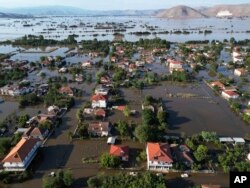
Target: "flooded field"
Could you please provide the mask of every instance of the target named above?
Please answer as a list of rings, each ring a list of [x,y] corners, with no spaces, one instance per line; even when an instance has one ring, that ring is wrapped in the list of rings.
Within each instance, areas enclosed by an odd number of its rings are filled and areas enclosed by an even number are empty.
[[[190,40],[218,40],[229,39],[233,37],[237,40],[241,40],[249,38],[249,33],[245,32],[249,30],[249,19],[204,19],[182,20],[178,20],[160,19],[152,17],[75,17],[56,17],[48,18],[19,19],[0,19],[0,40],[3,41],[9,39],[16,39],[28,34],[37,35],[42,35],[46,38],[59,40],[67,38],[68,35],[78,35],[77,40],[91,40],[95,38],[99,40],[114,40],[114,33],[119,33],[123,35],[125,40],[130,41],[135,41],[141,38],[152,38],[159,37],[174,42],[184,42]],[[200,29],[201,31],[208,30],[212,30],[211,34],[198,33]],[[175,31],[185,31],[190,34],[176,34]],[[147,34],[143,35],[134,34],[139,31],[140,32],[147,32]]]
[[[183,132],[190,136],[195,133],[198,133],[204,130],[209,131],[215,131],[218,135],[229,136],[242,136],[244,137],[246,133],[250,132],[250,127],[246,125],[243,121],[230,110],[226,101],[219,96],[215,96],[212,90],[207,86],[203,83],[196,85],[191,84],[180,86],[172,85],[168,83],[165,83],[161,86],[151,89],[146,89],[142,92],[144,96],[149,94],[155,97],[160,97],[164,100],[166,105],[169,112],[169,120],[170,128],[169,132],[175,134],[179,135]],[[197,97],[190,98],[170,97],[167,96],[168,93],[175,94],[181,93],[185,94],[189,93],[197,95]],[[140,100],[140,97],[137,99]]]

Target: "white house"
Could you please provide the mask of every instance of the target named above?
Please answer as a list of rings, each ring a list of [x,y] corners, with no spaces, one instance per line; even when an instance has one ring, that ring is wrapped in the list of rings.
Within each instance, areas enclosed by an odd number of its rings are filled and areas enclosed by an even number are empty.
[[[103,95],[93,95],[91,99],[92,103],[92,108],[99,108],[97,107],[102,108],[106,108],[107,106],[107,96]]]
[[[88,134],[91,135],[104,137],[102,136],[108,136],[110,133],[111,127],[109,122],[93,122],[89,124],[88,129]]]
[[[36,155],[37,151],[41,144],[40,140],[39,139],[29,138],[22,138],[17,144],[2,161],[4,167],[6,171],[25,171],[32,161]]]
[[[168,59],[167,61],[169,68],[170,73],[172,74],[174,70],[175,71],[184,71],[183,67],[181,62],[171,59]]]
[[[104,87],[105,86],[100,85],[96,87],[95,92],[96,95],[108,95],[109,89]]]
[[[235,92],[230,90],[225,90],[223,91],[222,92],[222,97],[226,99],[227,100],[233,99],[237,99],[239,96],[240,95]]]
[[[243,62],[243,58],[241,53],[236,51],[233,51],[232,56],[234,64],[235,63],[237,63],[242,64]]]
[[[91,68],[93,63],[90,61],[85,61],[87,62],[83,62],[82,65],[83,68]]]
[[[169,145],[166,143],[147,143],[146,154],[147,152],[147,166],[148,170],[163,171],[168,171],[172,168],[173,164],[173,160],[170,149]]]
[[[234,70],[234,75],[240,77],[240,76],[244,76],[246,73],[246,69],[242,68],[238,68]]]

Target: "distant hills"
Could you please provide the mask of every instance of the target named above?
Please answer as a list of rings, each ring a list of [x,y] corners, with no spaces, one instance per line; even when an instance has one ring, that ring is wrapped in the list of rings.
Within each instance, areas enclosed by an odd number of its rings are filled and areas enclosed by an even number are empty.
[[[0,12],[0,18],[28,18],[32,17],[32,16],[21,14],[6,13]]]
[[[191,19],[196,18],[217,17],[228,17],[226,16],[235,17],[249,17],[250,15],[250,4],[241,4],[239,5],[219,5],[212,7],[200,7],[196,9],[190,7],[184,6],[178,6],[168,9],[163,10],[158,12],[155,16],[160,18],[177,19]]]
[[[163,10],[156,14],[156,17],[164,18],[175,19],[187,19],[200,18],[204,18],[208,17],[206,15],[202,13],[197,10],[193,9],[193,8],[181,5],[169,9]]]
[[[44,6],[38,7],[16,8],[8,9],[0,8],[0,17],[5,18],[9,17],[10,18],[15,18],[17,17],[22,18],[29,17],[26,15],[41,16],[155,16],[160,18],[175,19],[189,19],[200,18],[228,16],[235,17],[250,17],[250,4],[240,4],[238,5],[219,5],[212,7],[202,7],[192,8],[187,6],[181,5],[173,7],[173,8],[157,10],[114,10],[106,11],[92,10],[88,10],[80,8],[65,6]]]
[[[156,10],[113,10],[109,11],[89,10],[67,6],[43,6],[39,7],[32,7],[22,8],[4,9],[0,9],[1,12],[7,12],[19,14],[30,14],[36,16],[145,16],[154,15],[156,12]]]

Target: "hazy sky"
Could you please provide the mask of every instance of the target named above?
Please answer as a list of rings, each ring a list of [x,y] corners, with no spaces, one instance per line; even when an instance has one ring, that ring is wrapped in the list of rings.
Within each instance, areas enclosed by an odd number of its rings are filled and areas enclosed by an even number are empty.
[[[112,10],[117,9],[115,10],[128,9],[158,9],[171,7],[177,5],[187,5],[195,7],[200,6],[209,6],[217,4],[230,4],[249,3],[249,0],[0,0],[0,7],[12,8],[23,7],[35,6],[54,5],[59,5],[72,6],[84,9],[101,10]]]

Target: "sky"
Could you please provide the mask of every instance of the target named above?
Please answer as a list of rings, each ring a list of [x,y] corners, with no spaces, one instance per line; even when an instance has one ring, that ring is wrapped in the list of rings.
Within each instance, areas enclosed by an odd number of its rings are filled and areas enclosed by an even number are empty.
[[[0,8],[15,8],[26,7],[43,6],[58,5],[78,7],[78,8],[94,10],[118,10],[135,9],[139,10],[152,9],[160,9],[169,8],[178,5],[186,5],[194,7],[205,6],[210,6],[220,4],[231,4],[250,3],[250,0],[216,0],[0,0]]]

